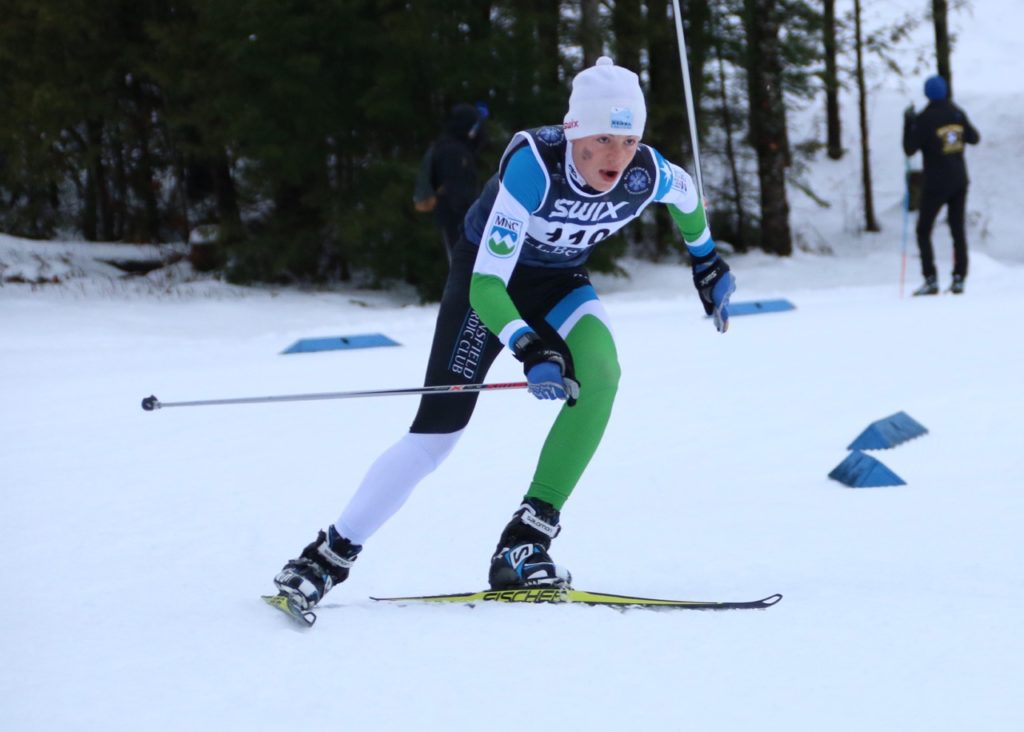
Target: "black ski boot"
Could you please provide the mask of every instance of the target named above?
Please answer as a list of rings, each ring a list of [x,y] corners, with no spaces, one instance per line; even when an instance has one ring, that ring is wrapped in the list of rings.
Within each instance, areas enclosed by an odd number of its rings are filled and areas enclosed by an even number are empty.
[[[292,598],[305,611],[317,604],[331,588],[347,579],[350,569],[362,548],[341,537],[332,524],[326,532],[320,531],[316,540],[303,549],[299,558],[288,561],[284,567],[273,579],[280,592]]]
[[[571,576],[568,570],[555,564],[548,553],[551,541],[560,532],[559,511],[549,504],[536,498],[526,498],[503,531],[491,561],[489,581],[491,589],[507,589],[544,586],[553,587],[570,587]]]
[[[939,290],[937,282],[937,277],[933,275],[934,276],[927,277],[922,285],[918,289],[913,292],[913,296],[922,296],[935,295],[939,294]]]
[[[964,284],[965,278],[961,275],[954,275],[949,290],[952,294],[963,294],[964,290]]]

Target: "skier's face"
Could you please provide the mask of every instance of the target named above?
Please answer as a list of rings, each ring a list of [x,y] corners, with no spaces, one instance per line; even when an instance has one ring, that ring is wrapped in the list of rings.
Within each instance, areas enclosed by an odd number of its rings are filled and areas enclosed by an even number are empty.
[[[575,166],[588,185],[597,191],[606,192],[616,184],[623,171],[633,159],[640,139],[634,136],[599,134],[573,140],[572,156]]]

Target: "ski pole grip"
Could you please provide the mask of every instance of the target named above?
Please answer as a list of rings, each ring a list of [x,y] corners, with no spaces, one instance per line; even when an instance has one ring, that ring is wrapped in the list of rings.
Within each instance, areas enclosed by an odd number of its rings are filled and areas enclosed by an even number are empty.
[[[146,411],[153,411],[160,408],[161,406],[160,402],[155,396],[151,395],[151,396],[144,398],[141,403],[142,409]]]

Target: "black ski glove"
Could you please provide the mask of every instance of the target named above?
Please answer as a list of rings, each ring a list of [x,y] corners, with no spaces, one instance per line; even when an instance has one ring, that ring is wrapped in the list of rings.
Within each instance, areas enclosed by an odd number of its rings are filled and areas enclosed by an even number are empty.
[[[570,407],[575,405],[579,394],[579,384],[574,378],[566,375],[566,363],[564,358],[558,351],[548,348],[536,333],[528,332],[512,343],[513,354],[523,364],[528,383],[528,391],[538,399],[565,399]]]
[[[735,290],[735,280],[728,265],[718,256],[717,252],[713,251],[702,257],[694,257],[692,266],[694,283],[706,314],[713,317],[716,329],[723,334],[728,328],[728,306],[730,297]]]

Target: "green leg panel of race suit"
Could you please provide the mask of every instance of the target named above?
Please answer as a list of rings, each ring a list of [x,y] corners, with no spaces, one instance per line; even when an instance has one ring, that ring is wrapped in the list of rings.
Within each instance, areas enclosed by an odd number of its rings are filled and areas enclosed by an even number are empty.
[[[621,373],[614,341],[609,328],[597,317],[586,315],[577,322],[565,339],[573,358],[576,379],[581,384],[579,397],[575,406],[564,405],[549,432],[542,450],[534,478],[525,497],[542,499],[560,511],[575,487],[599,445],[610,417]]]

